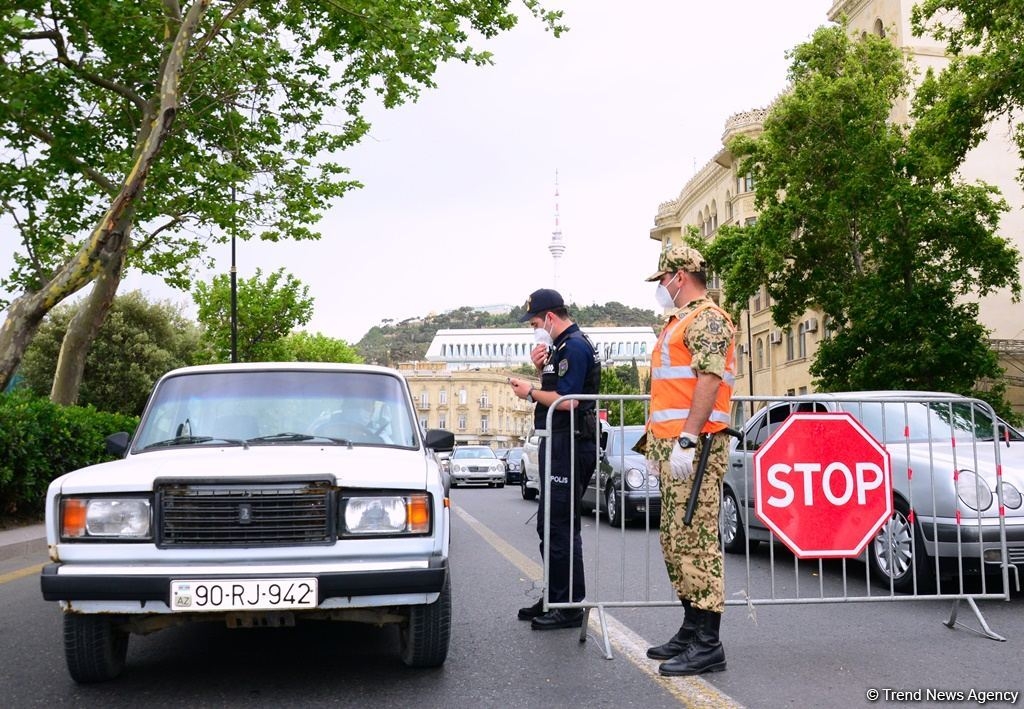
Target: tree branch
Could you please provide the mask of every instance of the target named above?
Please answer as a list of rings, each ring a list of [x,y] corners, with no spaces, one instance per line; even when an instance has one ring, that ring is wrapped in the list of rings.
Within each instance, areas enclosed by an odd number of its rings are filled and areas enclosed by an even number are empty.
[[[55,61],[83,80],[117,94],[134,104],[141,112],[145,113],[146,103],[141,96],[128,87],[85,70],[82,64],[72,61],[68,55],[65,41],[63,36],[57,29],[38,33],[52,39],[56,54]]]
[[[70,162],[76,167],[87,177],[100,187],[112,195],[116,194],[118,189],[116,184],[97,170],[89,165],[82,159],[72,155],[67,155],[63,158]],[[28,126],[26,129],[28,133],[38,138],[51,147],[55,145],[55,138],[52,133],[38,127]]]

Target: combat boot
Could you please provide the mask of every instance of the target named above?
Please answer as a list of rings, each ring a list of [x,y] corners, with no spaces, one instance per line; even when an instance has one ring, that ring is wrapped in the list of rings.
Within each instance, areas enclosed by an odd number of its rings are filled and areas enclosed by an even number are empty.
[[[664,676],[679,676],[721,671],[726,669],[725,651],[719,639],[721,614],[692,607],[696,625],[695,637],[679,655],[659,665],[659,673]]]
[[[659,660],[667,660],[675,657],[684,651],[687,645],[696,638],[696,623],[694,619],[694,610],[686,598],[681,601],[684,608],[684,617],[683,622],[676,634],[664,644],[648,648],[646,657]]]

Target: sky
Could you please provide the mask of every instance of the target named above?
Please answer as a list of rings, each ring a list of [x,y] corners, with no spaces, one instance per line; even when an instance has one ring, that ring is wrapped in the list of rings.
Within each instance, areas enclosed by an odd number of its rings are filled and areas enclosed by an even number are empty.
[[[831,0],[696,2],[684,0],[550,0],[546,6],[563,10],[570,30],[557,39],[529,15],[511,32],[476,46],[494,52],[494,66],[445,65],[417,103],[388,110],[369,108],[370,135],[341,159],[364,186],[339,200],[318,225],[323,237],[315,243],[237,244],[238,278],[283,268],[309,287],[316,313],[303,329],[355,343],[374,325],[470,306],[521,305],[535,288],[557,287],[568,302],[584,305],[614,301],[655,310],[654,285],[643,280],[656,269],[659,244],[648,236],[660,203],[677,198],[684,185],[720,148],[725,121],[735,113],[766,106],[786,87],[787,53],[825,23]],[[128,273],[120,292],[140,288],[150,299],[180,302],[194,314],[189,295],[165,287],[159,279]],[[549,247],[557,205],[565,250],[555,278]],[[202,281],[230,270],[230,246],[216,246],[214,270],[195,274]],[[10,255],[0,252],[0,268],[7,267]]]

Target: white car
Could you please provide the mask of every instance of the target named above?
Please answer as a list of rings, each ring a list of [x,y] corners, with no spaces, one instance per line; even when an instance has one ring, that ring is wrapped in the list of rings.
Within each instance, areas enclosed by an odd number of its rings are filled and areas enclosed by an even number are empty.
[[[915,391],[877,391],[807,394],[771,403],[746,420],[742,438],[730,443],[730,463],[723,484],[720,531],[725,552],[744,554],[748,539],[751,546],[771,538],[766,526],[755,513],[754,454],[793,412],[849,412],[889,451],[891,458],[894,515],[868,544],[867,557],[873,579],[902,593],[933,586],[937,576],[998,569],[1002,559],[999,518],[1003,513],[1009,564],[1024,565],[1024,436],[1000,419],[993,420],[988,408],[973,400],[952,394]],[[1000,463],[999,475],[995,463],[997,451]]]
[[[539,457],[539,449],[540,437],[532,430],[523,445],[523,453],[521,461],[521,469],[520,486],[523,499],[530,500],[536,499],[540,492]]]
[[[187,622],[217,620],[235,628],[291,625],[301,618],[400,624],[402,660],[412,667],[436,667],[446,660],[450,638],[449,509],[435,452],[453,448],[453,434],[438,430],[420,431],[406,381],[394,370],[376,366],[294,363],[195,366],[173,371],[159,379],[133,436],[123,433],[108,437],[108,448],[124,458],[65,474],[49,485],[45,523],[51,560],[40,576],[43,596],[63,608],[65,657],[71,676],[80,683],[114,679],[125,665],[129,636]]]

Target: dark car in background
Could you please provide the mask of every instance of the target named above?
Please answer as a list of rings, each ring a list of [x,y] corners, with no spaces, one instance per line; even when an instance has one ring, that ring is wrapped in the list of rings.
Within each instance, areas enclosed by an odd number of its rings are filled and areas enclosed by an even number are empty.
[[[500,456],[505,461],[506,484],[519,484],[522,478],[523,472],[523,447],[514,447],[507,450],[504,454]]]
[[[656,526],[660,522],[661,501],[659,477],[647,471],[645,458],[631,449],[644,433],[644,425],[608,427],[606,443],[600,452],[599,469],[584,492],[581,502],[582,511],[594,511],[597,507],[610,525],[620,525],[624,519],[626,523],[644,520],[649,512],[651,525]]]

